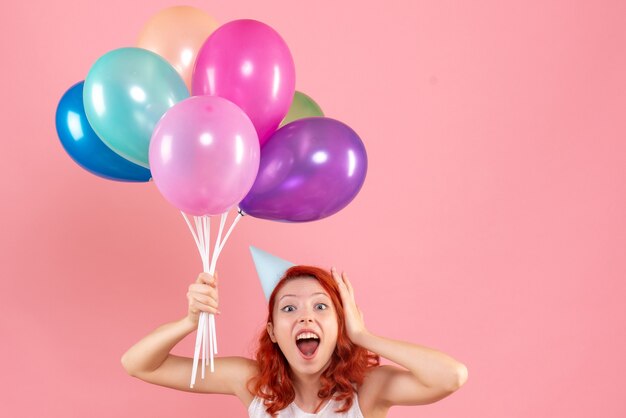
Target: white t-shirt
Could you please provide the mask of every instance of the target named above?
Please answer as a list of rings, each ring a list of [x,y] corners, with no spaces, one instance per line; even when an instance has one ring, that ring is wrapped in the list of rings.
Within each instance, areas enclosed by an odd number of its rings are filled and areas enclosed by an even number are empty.
[[[284,409],[278,412],[278,418],[314,418],[364,418],[359,406],[356,392],[353,398],[353,403],[350,409],[343,413],[338,413],[334,411],[344,405],[343,402],[339,402],[333,399],[329,400],[316,414],[304,412],[293,402]],[[256,396],[248,408],[249,418],[272,418],[267,414],[266,409],[263,403],[263,399]]]

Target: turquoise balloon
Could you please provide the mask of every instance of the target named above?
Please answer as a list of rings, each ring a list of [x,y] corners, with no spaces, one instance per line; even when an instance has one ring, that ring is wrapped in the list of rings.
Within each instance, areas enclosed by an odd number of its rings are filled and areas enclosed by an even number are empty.
[[[145,168],[149,168],[149,144],[155,125],[166,111],[180,101],[190,96],[183,80],[173,67],[164,59],[151,51],[139,48],[121,48],[110,52],[99,58],[91,68],[85,80],[83,95],[85,111],[89,123],[100,139],[115,152],[126,159]]]

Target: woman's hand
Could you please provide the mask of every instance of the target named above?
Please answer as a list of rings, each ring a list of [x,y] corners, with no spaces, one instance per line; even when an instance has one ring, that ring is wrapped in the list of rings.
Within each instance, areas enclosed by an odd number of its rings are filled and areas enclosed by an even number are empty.
[[[196,282],[190,285],[187,295],[188,301],[188,312],[187,319],[195,325],[197,326],[199,319],[200,312],[206,312],[215,314],[219,314],[218,305],[217,272],[214,277],[208,273],[203,272],[197,277]]]
[[[360,345],[360,339],[368,333],[365,325],[362,312],[358,308],[355,301],[354,292],[353,288],[345,272],[342,272],[341,277],[334,268],[331,268],[331,273],[337,282],[343,304],[347,335],[353,343]]]

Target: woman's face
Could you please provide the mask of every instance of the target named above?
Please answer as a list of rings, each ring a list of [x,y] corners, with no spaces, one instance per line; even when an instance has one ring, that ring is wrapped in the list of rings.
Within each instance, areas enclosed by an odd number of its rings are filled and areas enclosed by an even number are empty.
[[[293,370],[306,374],[314,374],[324,370],[329,363],[337,342],[338,326],[336,311],[328,294],[316,279],[307,277],[290,279],[279,291],[276,296],[273,314],[273,323],[268,323],[268,333],[273,342],[277,343]]]

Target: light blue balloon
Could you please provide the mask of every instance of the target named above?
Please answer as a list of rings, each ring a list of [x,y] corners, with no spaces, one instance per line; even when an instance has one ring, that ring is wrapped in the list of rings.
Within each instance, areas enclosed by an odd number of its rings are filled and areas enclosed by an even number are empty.
[[[277,257],[253,246],[250,246],[250,249],[259,279],[261,283],[265,296],[268,301],[274,289],[287,270],[295,264]]]
[[[85,111],[89,123],[100,139],[111,149],[126,159],[149,169],[148,155],[150,139],[156,123],[167,110],[183,99],[189,97],[189,93],[183,80],[173,67],[163,58],[153,52],[139,48],[121,48],[109,52],[98,59],[91,68],[85,80],[83,95]]]

